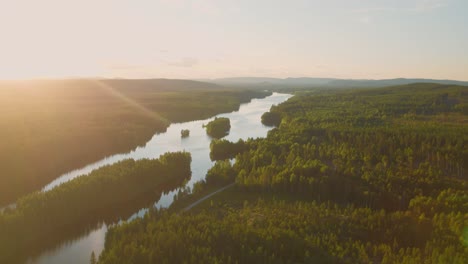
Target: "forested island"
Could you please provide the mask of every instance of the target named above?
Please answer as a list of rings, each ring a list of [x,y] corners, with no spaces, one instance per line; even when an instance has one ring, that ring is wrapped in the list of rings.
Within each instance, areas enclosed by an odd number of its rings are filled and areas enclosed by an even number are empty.
[[[236,183],[233,187],[215,195],[191,210],[182,214],[177,210],[152,210],[143,218],[111,228],[106,237],[105,248],[97,263],[359,263],[464,263],[468,257],[468,212],[467,149],[468,87],[452,85],[426,84],[413,84],[375,89],[323,90],[303,90],[287,102],[271,108],[270,113],[281,119],[273,122],[277,127],[269,132],[267,138],[235,143],[213,140],[211,158],[218,161],[208,173],[205,181],[195,185],[193,192],[178,199],[188,201],[209,189]],[[236,158],[233,165],[226,159]]]
[[[104,79],[70,79],[59,80],[0,81],[0,136],[1,140],[0,153],[0,207],[14,201],[20,197],[38,189],[63,174],[110,155],[129,151],[148,142],[156,132],[164,132],[170,123],[204,119],[218,114],[238,110],[241,103],[249,102],[253,98],[262,98],[272,94],[269,92],[240,89],[230,89],[209,83],[185,80],[152,79],[144,80]]]
[[[208,135],[214,138],[219,139],[226,136],[228,134],[231,127],[229,118],[221,117],[216,117],[215,119],[209,122],[206,126],[206,131]]]
[[[181,137],[184,138],[189,137],[190,133],[190,130],[186,129],[182,129],[184,130],[181,130]]]
[[[87,175],[81,176],[60,185],[47,192],[36,192],[18,200],[16,208],[12,210],[8,209],[0,214],[0,263],[14,263],[23,261],[25,251],[30,255],[52,246],[73,234],[78,233],[103,221],[112,223],[129,216],[127,211],[132,214],[141,207],[148,206],[157,201],[163,192],[169,192],[190,179],[191,175],[191,157],[189,153],[183,152],[162,154],[158,159],[151,160],[147,159],[138,160],[128,159],[96,170]]]

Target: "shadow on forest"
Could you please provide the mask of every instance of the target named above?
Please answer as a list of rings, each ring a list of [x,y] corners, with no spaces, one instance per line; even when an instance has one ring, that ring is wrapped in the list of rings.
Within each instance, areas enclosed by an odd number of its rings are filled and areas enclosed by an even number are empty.
[[[93,211],[71,224],[62,226],[46,237],[42,237],[40,241],[36,240],[30,240],[27,246],[21,248],[16,248],[15,252],[11,252],[10,256],[5,256],[9,263],[22,263],[28,260],[35,260],[41,255],[46,252],[52,252],[67,244],[77,241],[87,236],[94,231],[102,227],[103,224],[109,226],[117,224],[128,219],[141,209],[151,207],[160,199],[163,194],[166,194],[184,185],[184,183],[190,180],[191,176],[184,178],[176,179],[162,186],[160,186],[149,192],[143,193],[137,197],[128,201],[127,202]],[[28,254],[16,254],[19,252],[28,252]]]

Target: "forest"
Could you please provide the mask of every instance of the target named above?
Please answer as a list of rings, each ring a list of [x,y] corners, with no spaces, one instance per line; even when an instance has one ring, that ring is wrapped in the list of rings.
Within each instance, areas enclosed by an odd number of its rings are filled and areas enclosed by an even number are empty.
[[[240,139],[235,143],[224,139],[216,140],[216,139],[210,142],[210,156],[211,160],[215,161],[218,160],[223,160],[235,158],[236,155],[246,150],[246,144],[244,140]]]
[[[205,126],[206,130],[206,133],[210,136],[216,139],[219,139],[228,135],[229,131],[231,127],[229,118],[221,117],[216,117],[215,119],[211,121]]]
[[[24,256],[23,252],[37,252],[53,246],[75,234],[92,227],[101,222],[112,223],[128,217],[138,209],[152,205],[164,192],[168,192],[184,184],[191,176],[191,155],[186,152],[177,152],[162,154],[158,159],[126,160],[103,167],[92,172],[88,175],[81,176],[60,185],[47,192],[36,192],[19,199],[15,209],[8,209],[0,214],[0,263],[15,263],[20,262]]]
[[[212,159],[217,161],[207,174],[205,181],[196,184],[190,192],[180,192],[173,207],[181,201],[195,200],[208,189],[235,183],[232,187],[212,197],[188,212],[180,213],[176,209],[150,210],[143,218],[111,228],[107,234],[105,248],[97,260],[98,263],[361,263],[465,263],[468,258],[468,147],[468,87],[462,86],[418,83],[393,87],[337,90],[301,90],[286,102],[271,108],[270,112],[262,117],[262,122],[276,127],[263,139],[251,139],[235,143],[222,140],[214,141],[210,147]],[[234,165],[228,161],[235,156]]]
[[[2,170],[0,177],[0,208],[26,194],[39,189],[62,174],[96,161],[112,154],[126,152],[146,143],[157,132],[163,132],[170,123],[204,119],[217,114],[237,110],[241,104],[249,101],[253,98],[262,98],[272,93],[242,89],[228,89],[214,84],[192,81],[156,79],[152,80],[96,79],[60,80],[0,81],[0,166]]]

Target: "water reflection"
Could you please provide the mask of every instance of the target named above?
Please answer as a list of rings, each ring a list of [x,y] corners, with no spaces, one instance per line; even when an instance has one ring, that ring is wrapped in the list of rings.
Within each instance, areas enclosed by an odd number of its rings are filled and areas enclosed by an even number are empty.
[[[123,220],[129,219],[139,208],[146,208],[150,207],[161,198],[162,195],[181,187],[191,178],[191,172],[186,175],[182,175],[155,188],[150,191],[143,193],[132,199],[124,202],[120,202],[91,212],[68,221],[68,225],[62,226],[49,233],[47,237],[42,237],[40,243],[33,243],[24,249],[29,253],[30,259],[34,259],[39,256],[43,251],[53,252],[55,251],[60,252],[62,247],[68,247],[78,242],[82,243],[81,238],[91,235],[97,229],[104,230],[104,235],[108,226],[116,224]],[[90,246],[94,248],[102,248],[104,242],[93,240]],[[15,256],[15,258],[21,258],[25,256]],[[75,263],[83,263],[82,261]],[[96,239],[92,237],[89,239]],[[70,263],[68,260],[66,263]]]
[[[213,164],[209,157],[209,147],[211,139],[206,133],[202,126],[214,118],[182,123],[171,124],[166,132],[154,135],[143,147],[139,147],[128,153],[114,155],[80,169],[65,174],[52,182],[43,189],[45,191],[49,190],[62,183],[81,175],[87,174],[96,169],[129,158],[137,159],[148,158],[155,158],[164,153],[184,150],[190,152],[192,156],[192,176],[187,186],[192,187],[194,183],[204,178],[208,170]],[[98,256],[104,247],[104,240],[108,225],[115,223],[122,219],[133,219],[144,215],[148,207],[157,201],[154,205],[159,208],[169,206],[173,201],[174,195],[178,193],[178,188],[158,197],[146,197],[133,204],[108,210],[115,210],[115,216],[100,221],[94,230],[84,232],[80,235],[74,236],[73,240],[69,239],[58,247],[47,251],[41,255],[30,258],[29,263],[45,263],[49,264],[60,263],[89,263],[90,255],[93,250]],[[226,139],[232,141],[251,138],[264,137],[271,128],[262,125],[260,121],[261,115],[270,109],[272,105],[281,103],[292,96],[285,94],[273,93],[273,95],[262,99],[254,99],[249,103],[241,105],[238,111],[217,116],[230,118],[231,126],[230,132]],[[190,129],[190,136],[182,139],[179,132],[183,129]]]

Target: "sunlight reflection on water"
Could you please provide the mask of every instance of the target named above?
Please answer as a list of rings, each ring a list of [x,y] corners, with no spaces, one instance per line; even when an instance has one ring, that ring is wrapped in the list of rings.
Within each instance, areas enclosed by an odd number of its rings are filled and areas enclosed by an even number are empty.
[[[184,150],[190,152],[192,156],[192,176],[187,185],[191,188],[194,183],[204,178],[207,171],[213,164],[209,157],[209,147],[211,139],[206,133],[202,125],[207,123],[214,118],[181,123],[170,124],[166,132],[154,135],[150,141],[143,147],[139,147],[127,153],[114,155],[63,175],[44,187],[43,191],[49,190],[62,183],[82,175],[88,174],[92,171],[103,166],[112,164],[125,159],[157,158],[164,153]],[[219,117],[229,117],[231,122],[231,129],[229,135],[224,138],[231,141],[251,138],[264,137],[271,128],[261,124],[261,115],[269,110],[271,106],[285,101],[293,95],[275,93],[271,96],[261,99],[253,99],[250,103],[242,104],[239,111],[217,115]],[[77,240],[66,242],[56,249],[44,253],[40,256],[29,261],[29,263],[45,263],[49,264],[60,263],[89,263],[90,255],[93,250],[97,257],[103,249],[107,225],[103,224]],[[163,197],[154,205],[159,208],[170,206],[178,189],[161,196]],[[148,209],[143,208],[136,211],[128,220],[143,216]],[[182,139],[179,132],[183,129],[190,129],[190,137]]]

